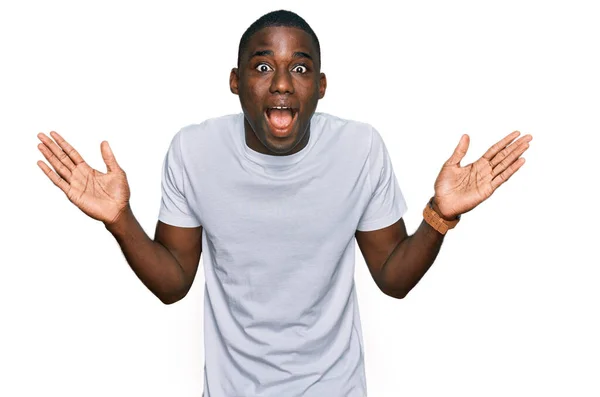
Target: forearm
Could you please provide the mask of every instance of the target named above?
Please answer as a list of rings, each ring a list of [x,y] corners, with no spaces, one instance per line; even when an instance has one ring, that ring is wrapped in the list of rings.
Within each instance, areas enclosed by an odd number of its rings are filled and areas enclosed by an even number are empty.
[[[413,235],[407,237],[400,243],[395,248],[382,267],[379,279],[380,288],[388,295],[397,298],[403,298],[419,281],[431,266],[438,255],[444,236],[431,227],[427,222],[423,221]]]
[[[150,238],[143,229],[133,214],[128,205],[126,210],[115,224],[105,225],[107,229],[116,239],[128,263],[134,272],[147,288],[163,302],[167,304],[175,302],[185,295],[190,286],[182,268],[175,258],[166,247]]]

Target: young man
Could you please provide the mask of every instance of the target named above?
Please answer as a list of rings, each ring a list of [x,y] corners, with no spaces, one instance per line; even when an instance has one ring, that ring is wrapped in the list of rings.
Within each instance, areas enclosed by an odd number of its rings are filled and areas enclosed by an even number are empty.
[[[226,116],[183,128],[173,138],[164,163],[162,183],[163,195],[154,241],[145,234],[130,209],[128,183],[107,142],[102,142],[101,149],[108,173],[92,170],[75,150],[54,131],[51,138],[39,133],[41,151],[53,168],[40,161],[41,170],[86,214],[103,222],[119,243],[131,268],[151,291],[167,305],[183,298],[191,286],[204,250],[205,292],[205,396],[366,396],[361,328],[354,282],[354,244],[356,240],[377,286],[387,295],[402,299],[416,284],[435,260],[447,230],[455,226],[461,214],[473,209],[520,168],[531,137],[514,132],[490,148],[479,160],[462,168],[459,164],[468,147],[468,136],[463,136],[449,160],[444,164],[435,183],[435,195],[429,203],[424,203],[424,220],[414,234],[408,237],[402,217],[407,208],[381,136],[369,125],[314,112],[326,89],[326,76],[320,72],[320,49],[317,37],[307,23],[297,15],[286,10],[266,14],[250,26],[240,41],[237,67],[230,72],[230,89],[239,96],[243,113]]]

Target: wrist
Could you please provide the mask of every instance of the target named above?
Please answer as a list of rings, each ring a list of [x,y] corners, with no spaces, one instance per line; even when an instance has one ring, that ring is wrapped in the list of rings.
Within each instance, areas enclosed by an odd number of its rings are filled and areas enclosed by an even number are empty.
[[[133,217],[133,215],[129,203],[128,203],[111,222],[103,222],[106,229],[113,234],[118,233],[126,228],[126,226]]]
[[[439,215],[442,219],[450,222],[455,220],[460,219],[460,215],[454,215],[456,216],[448,215],[444,214],[440,209],[436,201],[434,195],[430,201],[431,208]]]
[[[443,235],[449,230],[456,226],[460,219],[460,215],[453,219],[443,218],[441,212],[435,201],[433,196],[424,208],[423,213],[424,221],[430,225],[435,230]],[[434,211],[434,205],[436,209]]]

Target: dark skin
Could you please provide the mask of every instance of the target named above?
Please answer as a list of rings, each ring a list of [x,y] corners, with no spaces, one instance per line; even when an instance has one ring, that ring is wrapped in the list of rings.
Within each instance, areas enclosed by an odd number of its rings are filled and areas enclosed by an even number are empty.
[[[230,78],[230,89],[232,93],[239,95],[241,106],[245,116],[245,128],[246,144],[253,150],[264,154],[277,155],[287,155],[295,153],[303,149],[309,141],[310,131],[310,121],[316,109],[318,101],[324,97],[327,83],[325,74],[320,73],[320,61],[315,43],[311,36],[301,29],[285,27],[268,27],[257,32],[251,37],[245,50],[240,55],[238,68],[231,69]],[[284,106],[293,109],[295,115],[293,124],[285,136],[278,136],[273,133],[273,127],[268,124],[267,109],[276,106]]]
[[[473,163],[461,167],[460,162],[466,154],[469,143],[469,135],[463,135],[453,154],[444,164],[434,184],[435,192],[432,205],[433,209],[442,219],[453,220],[459,215],[470,211],[493,194],[495,190],[507,181],[526,161],[520,156],[528,149],[532,136],[526,135],[514,141],[520,133],[516,131],[508,135],[488,149],[482,157]],[[394,224],[381,230],[366,232],[357,231],[355,237],[375,282],[384,293],[395,298],[403,298],[416,285],[433,263],[441,247],[444,236],[423,220],[414,235],[407,236],[404,223],[402,218]]]
[[[131,268],[145,285],[165,304],[173,303],[183,298],[190,289],[197,271],[202,250],[202,227],[177,227],[157,222],[154,239],[147,235],[133,214],[129,205],[130,192],[125,172],[118,164],[108,142],[101,142],[101,154],[108,169],[105,173],[92,169],[75,149],[56,132],[51,132],[49,137],[43,133],[37,134],[40,141],[38,148],[52,167],[39,160],[38,165],[53,183],[66,194],[69,200],[89,216],[102,222],[117,240]],[[287,155],[295,153],[305,147],[310,135],[310,121],[318,102],[325,95],[326,77],[320,71],[320,64],[312,37],[300,29],[278,27],[262,29],[252,37],[239,65],[230,72],[230,90],[239,96],[245,116],[246,143],[252,150],[269,155]],[[486,199],[525,162],[519,157],[528,147],[531,136],[525,136],[512,143],[519,133],[512,133],[492,147],[485,155],[474,163],[461,167],[459,163],[468,148],[468,136],[463,136],[451,158],[444,164],[435,184],[434,209],[443,218],[450,219],[469,211]],[[413,236],[408,236],[403,220],[399,219],[395,224],[380,230],[355,233],[356,239],[374,281],[385,294],[402,299],[418,282],[435,260],[444,237],[423,221]],[[268,121],[267,110],[272,106],[287,106],[294,114],[293,124],[279,131]]]

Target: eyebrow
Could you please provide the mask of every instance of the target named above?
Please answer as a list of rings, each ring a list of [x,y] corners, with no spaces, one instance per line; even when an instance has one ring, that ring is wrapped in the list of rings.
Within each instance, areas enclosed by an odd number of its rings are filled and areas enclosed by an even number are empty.
[[[253,57],[262,56],[274,56],[274,52],[270,50],[258,50],[260,51],[256,51],[250,55],[249,60],[253,58]],[[309,54],[305,52],[294,52],[293,54],[293,58],[307,58],[311,60],[312,62],[313,58],[310,54]]]
[[[294,58],[299,58],[297,57],[303,58],[301,57],[307,58],[311,60],[313,60],[312,56],[310,54],[303,52],[295,52],[293,55]]]

